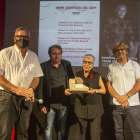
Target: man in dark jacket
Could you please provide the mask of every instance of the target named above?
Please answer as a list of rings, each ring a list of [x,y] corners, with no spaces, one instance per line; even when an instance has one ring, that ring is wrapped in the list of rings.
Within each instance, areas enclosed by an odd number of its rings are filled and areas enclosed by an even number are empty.
[[[44,74],[44,77],[41,78],[39,88],[41,89],[39,93],[39,98],[41,98],[44,100],[44,104],[39,106],[41,112],[46,114],[45,120],[46,118],[45,131],[45,140],[52,140],[52,129],[55,116],[56,113],[58,113],[58,136],[58,140],[64,140],[65,126],[66,119],[68,106],[70,102],[69,97],[64,94],[65,89],[68,88],[69,84],[69,78],[74,78],[74,75],[71,67],[71,63],[68,61],[60,59],[62,58],[62,50],[61,46],[57,45],[53,45],[49,48],[48,53],[50,57],[50,60],[45,62],[41,64],[42,70]]]

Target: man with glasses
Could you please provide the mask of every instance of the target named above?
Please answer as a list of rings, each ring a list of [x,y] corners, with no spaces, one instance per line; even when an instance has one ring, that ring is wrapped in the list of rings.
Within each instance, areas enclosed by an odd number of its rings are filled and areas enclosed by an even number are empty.
[[[125,118],[127,118],[131,128],[133,135],[133,139],[136,140],[140,140],[140,108],[139,95],[138,91],[140,90],[140,67],[138,63],[127,58],[128,52],[129,52],[129,48],[126,44],[122,42],[118,42],[113,49],[113,52],[118,59],[113,63],[109,65],[109,69],[110,71],[108,74],[108,79],[106,83],[107,90],[108,90],[111,96],[110,101],[113,117],[115,124],[115,129],[116,139],[119,140],[124,140],[124,122]]]
[[[43,63],[41,65],[44,75],[45,76],[41,78],[39,86],[40,92],[41,90],[43,91],[38,93],[40,99],[44,99],[44,105],[39,107],[42,113],[45,113],[46,115],[45,120],[46,118],[45,131],[45,140],[52,140],[52,129],[54,121],[56,114],[58,114],[57,119],[58,120],[57,125],[57,134],[58,140],[64,140],[65,128],[66,117],[67,117],[68,106],[70,102],[70,99],[64,93],[65,89],[69,87],[69,78],[74,78],[74,75],[71,67],[71,63],[68,61],[61,59],[62,57],[62,50],[61,46],[57,45],[51,45],[53,46],[49,47],[48,54],[49,54],[50,60]]]
[[[13,38],[15,43],[15,45],[4,49],[0,51],[0,140],[11,140],[12,131],[14,126],[15,126],[16,133],[15,137],[19,140],[26,140],[28,139],[28,135],[27,131],[29,124],[30,116],[34,99],[34,90],[37,86],[39,82],[39,77],[43,75],[38,59],[35,53],[31,51],[27,48],[31,39],[30,37],[30,33],[27,29],[23,27],[20,27],[16,29],[15,34]],[[25,97],[29,102],[25,101]]]

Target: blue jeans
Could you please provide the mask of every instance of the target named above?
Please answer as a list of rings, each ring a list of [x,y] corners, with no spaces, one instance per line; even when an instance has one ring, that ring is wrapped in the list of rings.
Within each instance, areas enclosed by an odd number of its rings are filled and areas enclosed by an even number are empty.
[[[113,117],[115,124],[115,129],[116,133],[115,131],[116,139],[119,140],[124,140],[124,129],[123,131],[124,125],[124,120],[126,117],[128,121],[131,128],[131,130],[133,134],[133,140],[140,140],[140,105],[136,106],[131,106],[127,109],[121,107],[123,106],[117,105],[115,110],[114,108],[113,111]]]
[[[69,109],[65,108],[61,109],[50,108],[50,111],[46,114],[46,118],[45,131],[45,140],[52,140],[52,129],[54,121],[54,119],[57,112],[58,114],[58,120],[57,118],[58,122],[57,131],[58,140],[64,140],[65,128],[65,124],[67,116],[67,110]]]

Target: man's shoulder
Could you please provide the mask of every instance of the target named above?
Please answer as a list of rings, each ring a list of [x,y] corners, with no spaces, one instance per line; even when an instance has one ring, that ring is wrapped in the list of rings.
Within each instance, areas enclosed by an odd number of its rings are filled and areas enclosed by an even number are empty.
[[[77,71],[76,74],[77,77],[81,77],[79,76],[83,75],[83,70],[79,71]]]
[[[138,64],[138,62],[130,59],[129,60],[130,63]]]
[[[7,47],[1,50],[1,52],[12,51],[14,46],[9,46],[11,47]]]
[[[107,66],[109,67],[109,68],[116,65],[117,63],[117,61],[115,61]]]
[[[37,56],[36,53],[28,49],[28,51],[30,54],[31,55]]]
[[[13,54],[14,48],[13,47],[15,46],[11,46],[6,48],[5,48],[0,51],[1,56],[2,55],[6,55],[7,56],[11,54],[12,52]]]
[[[61,62],[64,63],[70,63],[70,61],[62,59],[61,58]]]
[[[136,68],[138,66],[139,68],[139,66],[138,62],[134,61],[129,59],[129,64],[130,64],[134,65],[132,66]]]
[[[52,63],[51,62],[50,60],[47,61],[45,61],[40,64],[41,66],[45,66]]]

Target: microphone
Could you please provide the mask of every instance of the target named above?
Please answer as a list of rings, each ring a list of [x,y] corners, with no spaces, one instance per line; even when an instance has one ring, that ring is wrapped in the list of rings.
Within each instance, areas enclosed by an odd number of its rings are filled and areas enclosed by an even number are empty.
[[[40,103],[38,104],[43,104],[43,100],[41,99],[34,99],[34,101]],[[26,99],[31,99],[32,101],[32,98],[26,97]]]

